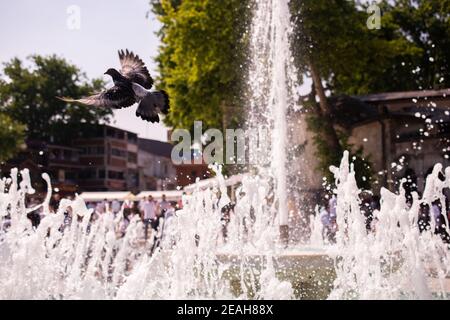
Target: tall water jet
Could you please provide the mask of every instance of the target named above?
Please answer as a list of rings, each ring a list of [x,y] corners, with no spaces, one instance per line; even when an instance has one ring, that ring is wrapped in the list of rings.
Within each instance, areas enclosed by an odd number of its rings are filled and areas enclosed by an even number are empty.
[[[294,108],[298,100],[296,95],[297,75],[290,48],[290,36],[292,32],[291,17],[287,0],[257,0],[254,13],[251,32],[249,87],[251,91],[250,113],[248,119],[248,128],[255,129],[263,126],[267,128],[270,136],[270,152],[267,152],[268,158],[260,160],[257,165],[269,167],[269,171],[273,178],[275,190],[274,194],[277,205],[278,222],[280,226],[281,235],[283,240],[287,239],[288,214],[287,199],[289,191],[287,183],[287,158],[289,151],[287,145],[288,139],[287,120],[286,116],[288,108]]]

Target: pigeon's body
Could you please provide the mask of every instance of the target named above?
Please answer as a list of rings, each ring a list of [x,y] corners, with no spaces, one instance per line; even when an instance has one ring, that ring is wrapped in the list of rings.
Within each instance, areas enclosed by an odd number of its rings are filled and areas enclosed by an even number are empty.
[[[166,91],[150,91],[153,85],[153,80],[143,62],[138,56],[127,50],[124,52],[119,50],[119,56],[122,68],[120,72],[112,68],[108,69],[106,73],[112,77],[114,83],[113,87],[105,91],[81,99],[59,98],[67,102],[74,102],[97,107],[107,107],[116,109],[129,107],[135,103],[139,103],[136,115],[144,120],[152,122],[159,122],[159,113],[167,114],[169,109],[169,99]]]
[[[139,105],[136,111],[136,116],[140,117],[146,121],[155,122],[159,122],[159,118],[158,114],[161,113],[167,115],[170,108],[168,94],[164,91],[160,91],[152,92],[146,89],[140,85],[133,82],[132,87],[135,95],[140,101]]]

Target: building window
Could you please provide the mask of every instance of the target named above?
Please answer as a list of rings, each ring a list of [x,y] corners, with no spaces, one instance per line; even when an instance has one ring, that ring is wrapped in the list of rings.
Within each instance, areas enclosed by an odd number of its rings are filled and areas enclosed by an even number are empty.
[[[77,175],[76,172],[65,172],[65,179],[68,180],[72,181],[76,180]]]
[[[137,163],[137,155],[138,154],[129,152],[128,155],[128,162],[133,163]]]
[[[60,182],[64,182],[66,179],[65,170],[60,169],[59,171],[58,169],[58,181]]]
[[[128,133],[127,138],[128,136],[128,142],[133,144],[137,144],[138,139],[137,135],[132,133]]]
[[[105,152],[105,148],[102,146],[89,146],[81,148],[83,149],[81,153],[85,155],[103,155]]]
[[[95,179],[97,175],[96,174],[96,170],[94,169],[86,169],[82,171],[81,171],[79,175],[80,179]]]
[[[127,158],[127,153],[126,151],[114,148],[112,148],[111,153],[114,156],[123,158]]]
[[[115,130],[111,128],[107,128],[107,130],[106,135],[109,137],[113,137],[114,139],[116,131]]]
[[[108,177],[109,179],[120,180],[124,180],[124,173],[122,172],[112,171],[108,171]]]
[[[103,170],[99,170],[98,172],[98,176],[100,179],[104,179],[106,177],[105,172],[105,170],[101,169]]]

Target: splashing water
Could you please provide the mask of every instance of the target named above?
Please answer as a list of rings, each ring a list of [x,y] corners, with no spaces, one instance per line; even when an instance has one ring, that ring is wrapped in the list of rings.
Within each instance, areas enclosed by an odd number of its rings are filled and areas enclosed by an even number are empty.
[[[268,142],[264,144],[264,153],[268,157],[261,157],[256,164],[264,167],[269,163],[270,167],[267,173],[273,177],[275,197],[277,204],[278,225],[288,225],[287,195],[289,188],[287,184],[287,156],[290,151],[287,147],[288,135],[288,125],[286,116],[288,108],[294,108],[298,100],[296,88],[297,78],[297,72],[293,63],[289,40],[292,32],[291,17],[288,5],[289,1],[283,0],[257,0],[252,25],[250,52],[250,58],[252,62],[249,73],[250,103],[250,111],[247,123],[248,127],[258,133],[258,128],[265,127],[269,133]]]
[[[295,107],[297,81],[289,50],[290,18],[287,0],[258,0],[254,11],[251,42],[252,65],[249,75],[252,91],[248,124],[250,128],[268,127],[267,152],[267,159],[256,159],[260,175],[245,175],[236,192],[236,202],[228,221],[223,218],[230,202],[220,167],[214,168],[217,174],[217,187],[204,190],[198,189],[183,198],[183,209],[162,221],[157,244],[154,238],[144,242],[143,225],[139,217],[132,218],[124,235],[120,231],[123,221],[123,209],[116,217],[109,211],[95,219],[93,213],[78,196],[74,200],[62,199],[56,213],[50,212],[49,205],[52,189],[48,175],[42,176],[48,185],[46,200],[37,207],[27,208],[25,204],[28,196],[34,193],[28,170],[17,171],[12,169],[10,178],[0,180],[0,299],[229,299],[233,298],[286,299],[302,297],[306,269],[313,269],[311,275],[318,278],[323,266],[316,263],[318,255],[301,249],[281,249],[277,227],[288,223],[287,196],[290,187],[286,179],[288,132],[286,118],[288,108]],[[448,246],[431,229],[421,233],[417,222],[420,205],[438,200],[444,205],[444,190],[450,187],[450,168],[445,169],[445,180],[441,181],[438,176],[443,167],[438,164],[428,178],[423,198],[414,195],[412,205],[408,207],[404,191],[394,194],[384,189],[381,193],[381,209],[375,213],[376,232],[367,232],[360,206],[360,201],[353,168],[345,152],[340,168],[331,168],[336,178],[337,245],[325,246],[321,235],[319,215],[311,220],[312,244],[323,247],[331,258],[333,273],[324,273],[333,287],[323,290],[316,286],[316,298],[347,299],[447,298],[446,280],[450,271]],[[26,214],[42,208],[44,216],[39,226],[34,229]],[[326,286],[321,278],[317,286]],[[2,227],[6,220],[10,226]],[[292,262],[301,259],[300,265]]]
[[[331,168],[336,180],[337,210],[337,222],[339,229],[337,236],[337,245],[329,250],[330,255],[334,256],[336,263],[335,267],[337,275],[330,298],[339,299],[345,298],[372,299],[396,299],[400,298],[411,299],[449,298],[448,293],[450,288],[445,283],[450,274],[450,248],[434,231],[433,221],[428,231],[420,232],[418,220],[421,203],[430,205],[436,199],[443,201],[445,188],[450,187],[450,167],[445,170],[445,181],[441,181],[438,176],[442,169],[442,164],[436,164],[433,172],[427,179],[423,198],[419,199],[418,194],[413,194],[413,203],[408,207],[403,187],[398,195],[385,189],[381,189],[381,209],[375,212],[376,232],[367,234],[359,199],[360,190],[357,188],[353,166],[349,164],[348,155],[346,151],[339,168]],[[447,222],[445,228],[449,231]]]
[[[196,191],[184,199],[185,206],[175,216],[168,218],[160,246],[155,251],[151,250],[153,242],[143,243],[143,224],[139,218],[132,219],[124,236],[117,236],[122,214],[116,218],[108,211],[97,220],[91,220],[92,211],[87,209],[82,199],[78,197],[72,201],[63,198],[56,213],[50,213],[48,203],[51,187],[48,175],[43,177],[48,183],[48,195],[42,206],[45,216],[37,228],[33,229],[26,215],[34,209],[25,207],[26,196],[33,193],[28,170],[22,170],[20,183],[17,170],[12,170],[10,179],[3,179],[0,184],[0,213],[3,220],[10,216],[10,227],[0,233],[0,299],[114,299],[165,299],[230,298],[289,299],[294,297],[293,287],[289,281],[279,279],[280,258],[294,259],[299,253],[282,251],[275,245],[276,231],[266,200],[269,184],[260,177],[246,177],[238,191],[239,197],[225,236],[221,210],[228,201],[222,178],[217,167],[219,188]],[[450,186],[450,168],[445,169],[445,182],[439,179],[438,175],[442,168],[439,163],[427,181],[425,196],[421,200],[414,194],[412,206],[407,207],[404,191],[397,195],[383,189],[381,193],[381,209],[374,215],[378,221],[375,233],[367,233],[360,208],[359,191],[356,185],[355,174],[345,152],[340,168],[332,168],[336,178],[337,212],[338,226],[337,245],[328,248],[328,253],[334,260],[336,277],[330,299],[350,298],[377,299],[446,297],[445,281],[450,272],[449,250],[440,237],[429,230],[420,233],[417,222],[420,203],[442,199],[444,190]],[[65,224],[65,212],[72,212],[71,223]]]
[[[78,197],[72,201],[63,198],[56,213],[50,213],[48,205],[51,188],[48,176],[43,176],[48,184],[48,194],[43,206],[44,218],[37,228],[33,229],[26,213],[35,210],[25,208],[25,197],[35,191],[31,188],[28,169],[21,171],[22,182],[18,183],[17,170],[13,170],[10,179],[2,179],[0,201],[2,219],[10,216],[10,228],[1,232],[0,245],[0,299],[113,299],[178,299],[251,297],[258,298],[293,298],[292,290],[289,283],[277,280],[271,258],[255,266],[247,261],[247,256],[255,246],[249,240],[247,249],[241,246],[244,236],[257,242],[258,247],[270,248],[270,228],[262,228],[267,222],[260,219],[265,215],[259,215],[253,224],[249,224],[246,204],[255,204],[255,211],[264,210],[264,199],[259,198],[266,192],[252,192],[257,181],[245,181],[240,191],[250,198],[240,201],[236,209],[237,213],[230,223],[228,236],[231,240],[225,245],[221,210],[229,201],[224,190],[223,178],[218,182],[223,195],[219,198],[217,190],[197,191],[184,199],[184,209],[177,212],[176,216],[167,219],[161,244],[151,255],[153,242],[143,243],[143,224],[138,216],[131,220],[124,237],[118,237],[122,216],[122,212],[115,218],[111,211],[101,215],[98,220],[91,219],[93,212],[87,209],[82,199]],[[72,218],[69,224],[64,223],[67,211],[71,213]]]

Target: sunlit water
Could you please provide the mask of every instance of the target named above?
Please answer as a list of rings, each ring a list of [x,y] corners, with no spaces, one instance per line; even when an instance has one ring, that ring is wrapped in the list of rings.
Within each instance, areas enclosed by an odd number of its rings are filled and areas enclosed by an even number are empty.
[[[298,99],[296,86],[297,82],[297,71],[294,65],[290,48],[290,37],[292,32],[291,17],[287,0],[258,0],[256,4],[252,20],[250,48],[250,64],[248,80],[250,108],[247,123],[248,129],[253,129],[249,132],[258,133],[258,137],[261,141],[261,151],[256,159],[250,159],[251,163],[256,165],[260,171],[266,167],[265,175],[273,178],[273,189],[275,201],[277,208],[276,213],[279,225],[288,225],[288,217],[287,196],[290,190],[287,180],[288,169],[287,159],[291,151],[288,145],[288,124],[287,113],[289,109],[297,108],[296,103]]]
[[[450,187],[450,168],[445,169],[445,182],[437,177],[442,168],[439,164],[428,178],[423,199],[415,195],[412,207],[407,206],[404,193],[394,194],[382,189],[381,209],[374,213],[377,221],[375,233],[366,231],[353,169],[345,152],[340,168],[332,168],[336,179],[337,213],[337,245],[324,246],[319,219],[311,219],[311,244],[298,248],[285,248],[279,241],[279,225],[287,223],[287,194],[290,188],[286,179],[287,164],[287,109],[295,107],[295,72],[292,68],[288,37],[291,29],[287,1],[259,0],[255,9],[251,33],[251,54],[253,63],[249,75],[249,83],[253,83],[248,126],[252,128],[265,125],[269,130],[267,159],[257,159],[259,175],[244,175],[241,186],[236,190],[236,203],[228,225],[224,228],[223,209],[230,203],[220,168],[216,167],[219,188],[196,191],[183,199],[184,208],[165,220],[160,243],[154,245],[152,236],[148,242],[143,241],[143,224],[138,217],[132,219],[124,236],[119,236],[123,215],[106,212],[94,221],[83,200],[77,196],[75,200],[62,199],[56,214],[49,211],[49,201],[52,190],[48,176],[42,176],[48,185],[47,197],[41,206],[45,216],[36,230],[32,228],[27,213],[40,208],[26,208],[25,198],[34,193],[28,171],[12,170],[10,178],[0,181],[0,218],[2,223],[8,218],[10,226],[0,231],[0,299],[230,299],[235,298],[272,299],[289,299],[302,297],[297,293],[306,282],[298,281],[310,266],[310,278],[328,277],[332,287],[321,290],[327,281],[322,278],[315,283],[316,297],[335,299],[443,298],[446,292],[445,283],[450,268],[448,247],[430,230],[420,234],[417,221],[420,202],[431,204],[436,199],[444,200],[443,189]],[[333,272],[322,272],[321,256],[330,256]],[[65,219],[65,212],[72,212],[70,224]],[[303,263],[290,265],[289,261],[299,260]]]
[[[90,222],[91,213],[79,196],[73,201],[63,199],[57,213],[50,213],[47,200],[42,204],[45,216],[37,229],[33,229],[26,213],[36,208],[26,209],[24,200],[26,196],[33,193],[27,170],[21,171],[21,179],[17,179],[17,171],[13,170],[10,179],[3,179],[0,188],[0,201],[2,221],[8,213],[12,225],[0,235],[0,299],[109,299],[118,298],[123,299],[242,298],[279,299],[295,298],[290,280],[279,281],[278,259],[312,255],[318,252],[313,248],[296,248],[282,249],[277,242],[277,225],[274,221],[266,196],[270,187],[261,177],[247,177],[238,191],[239,197],[228,228],[227,239],[224,238],[221,209],[229,201],[226,196],[219,197],[219,190],[198,190],[184,199],[185,208],[166,221],[163,240],[158,248],[152,251],[152,242],[143,243],[143,226],[139,218],[132,220],[124,237],[118,237],[121,215],[115,218],[112,213],[103,214],[96,222]],[[450,185],[450,167],[445,170],[445,182],[438,178],[439,164],[428,178],[424,199],[419,199],[415,194],[412,206],[408,207],[403,193],[394,194],[382,189],[381,210],[374,213],[377,220],[376,233],[367,233],[360,205],[354,174],[346,152],[340,168],[333,168],[337,181],[337,213],[339,229],[336,246],[323,248],[319,251],[335,259],[336,278],[329,298],[336,299],[348,298],[353,299],[437,298],[445,296],[445,280],[449,272],[449,250],[440,237],[429,231],[419,232],[417,221],[418,205],[423,201],[427,203],[443,197],[443,189]],[[73,221],[62,230],[65,211],[70,207],[73,212]],[[219,189],[225,189],[219,174]]]

